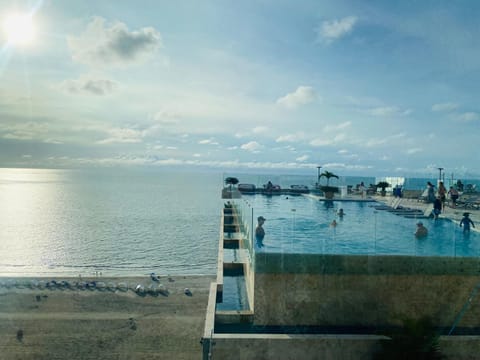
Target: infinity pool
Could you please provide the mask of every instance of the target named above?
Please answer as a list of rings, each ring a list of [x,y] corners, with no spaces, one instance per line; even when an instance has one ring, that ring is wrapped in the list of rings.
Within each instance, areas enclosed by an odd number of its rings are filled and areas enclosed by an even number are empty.
[[[261,215],[267,219],[264,225],[266,234],[262,243],[255,242],[256,251],[263,251],[271,253],[295,253],[363,255],[367,254],[476,257],[480,255],[480,235],[476,232],[465,234],[459,224],[446,219],[425,219],[413,216],[409,218],[383,210],[378,210],[374,207],[381,205],[375,202],[335,201],[331,202],[320,201],[302,196],[283,196],[269,197],[257,195],[243,196],[253,210],[252,225],[256,227],[256,218]],[[414,235],[417,221],[422,221],[429,231],[429,236],[418,240]],[[339,218],[337,211],[342,207],[345,215]],[[334,219],[337,223],[336,228],[330,225]]]

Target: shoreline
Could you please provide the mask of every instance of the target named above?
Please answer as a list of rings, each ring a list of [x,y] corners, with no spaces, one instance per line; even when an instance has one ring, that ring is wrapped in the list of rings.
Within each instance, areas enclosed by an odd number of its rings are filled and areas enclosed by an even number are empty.
[[[63,281],[70,281],[71,287],[64,285],[45,287],[30,286],[32,280],[38,281],[41,277],[0,277],[3,284],[10,279],[19,281],[11,287],[0,286],[0,345],[2,349],[2,359],[120,359],[162,359],[166,358],[183,359],[202,359],[202,349],[200,341],[202,336],[210,284],[215,279],[215,275],[171,275],[170,279],[166,276],[161,276],[159,281],[153,281],[149,276],[105,277],[81,277],[85,281],[89,281],[136,284],[142,284],[146,287],[151,284],[163,284],[167,291],[138,293],[130,286],[127,291],[106,288],[79,288],[72,285],[79,277],[48,277]],[[187,287],[191,293],[184,292]]]

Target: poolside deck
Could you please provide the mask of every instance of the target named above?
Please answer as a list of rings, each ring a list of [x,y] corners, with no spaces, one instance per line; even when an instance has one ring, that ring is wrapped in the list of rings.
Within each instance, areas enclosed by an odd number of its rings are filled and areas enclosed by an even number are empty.
[[[471,209],[470,208],[466,209],[460,206],[454,208],[449,205],[451,204],[446,204],[445,208],[439,216],[441,218],[446,218],[459,223],[465,211],[470,213],[470,217],[475,224],[478,224],[477,227],[472,229],[474,231],[480,231],[480,210],[475,208]],[[369,195],[364,198],[360,195],[353,194],[349,194],[343,197],[338,196],[331,200],[337,202],[353,201],[358,202],[378,202],[390,206],[395,198],[392,196]],[[396,203],[398,207],[406,208],[425,212],[432,205],[415,198],[401,198],[399,203]],[[304,196],[320,201],[330,201],[324,197],[313,194],[304,194]]]
[[[480,231],[480,210],[474,209],[466,209],[459,207],[454,208],[447,204],[442,212],[439,216],[441,218],[446,218],[451,220],[455,222],[460,222],[463,216],[464,212],[470,212],[470,217],[477,227],[472,229],[474,231]],[[426,211],[430,204],[420,201],[416,199],[412,199],[402,198],[399,205],[405,208],[416,209]],[[372,198],[376,201],[387,204],[389,204],[393,197],[389,196],[384,197],[376,196]]]

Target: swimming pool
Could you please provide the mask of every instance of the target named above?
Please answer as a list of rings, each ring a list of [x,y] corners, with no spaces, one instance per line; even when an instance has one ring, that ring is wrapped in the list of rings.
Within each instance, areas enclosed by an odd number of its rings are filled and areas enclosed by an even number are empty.
[[[458,224],[447,219],[422,219],[414,217],[409,218],[374,208],[380,203],[370,202],[340,201],[326,202],[302,196],[289,196],[269,197],[257,195],[244,196],[250,210],[249,216],[254,219],[261,215],[267,219],[264,225],[266,234],[262,243],[255,242],[255,250],[270,253],[342,254],[347,255],[363,255],[367,254],[392,255],[476,257],[480,255],[480,235],[475,232],[465,234]],[[426,238],[418,239],[413,235],[419,220],[427,227],[429,234]],[[342,207],[345,213],[344,217],[338,217],[337,212]],[[329,226],[334,219],[337,223],[336,227]],[[250,221],[252,228],[256,226],[256,221]]]

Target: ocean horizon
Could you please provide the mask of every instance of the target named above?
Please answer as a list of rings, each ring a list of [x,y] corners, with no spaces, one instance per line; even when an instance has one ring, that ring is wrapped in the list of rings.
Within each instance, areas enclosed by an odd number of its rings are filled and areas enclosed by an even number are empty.
[[[317,180],[316,175],[285,175],[209,172],[165,171],[159,168],[42,169],[18,169],[0,168],[0,276],[72,276],[101,274],[107,276],[137,276],[151,273],[177,275],[215,275],[221,211],[224,202],[221,198],[221,189],[227,176],[236,176],[241,183],[251,183],[260,186],[270,180],[285,187],[295,184],[313,186]],[[344,176],[330,182],[342,186],[354,185],[362,181],[368,184],[376,181],[375,177]],[[423,189],[426,183],[434,178],[405,179],[405,189]]]

